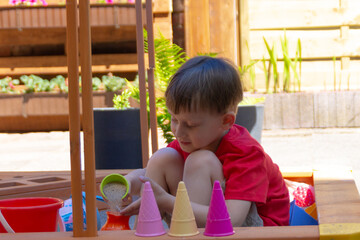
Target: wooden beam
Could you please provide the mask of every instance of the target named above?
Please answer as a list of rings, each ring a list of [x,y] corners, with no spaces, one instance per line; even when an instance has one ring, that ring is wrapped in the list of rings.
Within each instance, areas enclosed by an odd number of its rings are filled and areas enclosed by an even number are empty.
[[[67,67],[42,67],[40,68],[13,68],[15,69],[7,68],[0,68],[0,76],[19,75],[28,75],[32,74],[43,75],[64,74],[67,74]],[[137,64],[125,64],[123,65],[112,65],[108,67],[106,66],[93,66],[92,68],[92,72],[95,73],[99,73],[120,72],[137,72],[138,69]]]
[[[34,68],[57,67],[62,67],[67,65],[67,57],[62,55],[58,56],[34,56],[12,57],[0,57],[0,68]],[[114,65],[130,65],[137,64],[136,53],[132,54],[101,54],[93,55],[93,65],[113,66]]]
[[[8,45],[12,46],[17,45],[42,45],[61,44],[65,44],[66,40],[66,27],[58,27],[56,28],[48,28],[18,29],[0,29],[0,45]],[[93,43],[102,42],[120,42],[135,41],[136,37],[135,26],[121,26],[117,28],[114,26],[110,26],[92,27],[92,34],[91,38]]]

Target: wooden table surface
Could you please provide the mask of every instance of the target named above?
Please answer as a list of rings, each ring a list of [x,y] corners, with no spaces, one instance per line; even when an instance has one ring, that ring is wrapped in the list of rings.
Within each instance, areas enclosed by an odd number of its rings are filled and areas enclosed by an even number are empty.
[[[350,171],[330,171],[320,171],[296,173],[283,173],[284,177],[290,180],[296,180],[314,184],[319,226],[300,226],[278,227],[246,228],[235,228],[235,235],[225,237],[222,239],[279,239],[283,240],[288,239],[304,239],[309,240],[322,239],[342,239],[349,237],[348,239],[360,239],[360,197]],[[19,197],[33,196],[34,194],[38,196],[49,196],[63,198],[68,198],[68,192],[70,192],[70,172],[0,172],[0,198]],[[51,234],[51,239],[69,239],[73,237],[71,232],[64,233],[22,233],[12,235],[13,239],[49,239]],[[97,239],[113,239],[114,237],[124,239],[140,239],[134,235],[134,230],[129,231],[99,231]],[[129,170],[97,170],[96,174],[98,184],[106,174],[117,172],[125,175]],[[200,234],[192,237],[186,237],[186,239],[214,239],[210,237],[205,237],[202,233],[204,229],[199,229]],[[174,239],[166,234],[155,239]],[[7,234],[0,234],[0,239],[4,239],[10,235]]]

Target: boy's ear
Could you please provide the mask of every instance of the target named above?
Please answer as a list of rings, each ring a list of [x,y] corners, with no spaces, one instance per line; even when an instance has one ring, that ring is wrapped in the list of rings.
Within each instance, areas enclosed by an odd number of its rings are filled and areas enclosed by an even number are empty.
[[[232,112],[227,112],[223,117],[223,126],[227,129],[231,128],[234,125],[236,116],[235,117],[235,113],[231,111]]]

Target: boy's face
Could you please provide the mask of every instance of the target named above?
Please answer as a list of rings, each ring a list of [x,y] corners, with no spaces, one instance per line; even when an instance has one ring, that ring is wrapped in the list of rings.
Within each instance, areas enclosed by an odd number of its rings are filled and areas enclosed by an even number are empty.
[[[228,123],[227,118],[226,119],[227,114],[212,113],[209,111],[181,111],[177,114],[175,114],[169,110],[169,112],[172,116],[171,121],[171,129],[174,135],[178,141],[183,151],[190,153],[197,150],[204,149],[209,150],[215,152],[220,142],[222,137],[226,132],[232,125]]]

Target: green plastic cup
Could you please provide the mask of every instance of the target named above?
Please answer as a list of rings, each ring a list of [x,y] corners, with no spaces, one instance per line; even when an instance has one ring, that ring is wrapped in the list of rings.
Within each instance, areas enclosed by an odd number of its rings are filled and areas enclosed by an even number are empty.
[[[107,199],[103,191],[104,186],[109,183],[114,182],[118,182],[126,186],[126,191],[122,198],[123,199],[127,196],[129,189],[129,183],[126,178],[122,175],[121,174],[117,174],[113,173],[115,174],[110,174],[103,178],[103,179],[100,185],[100,190],[103,196]]]

